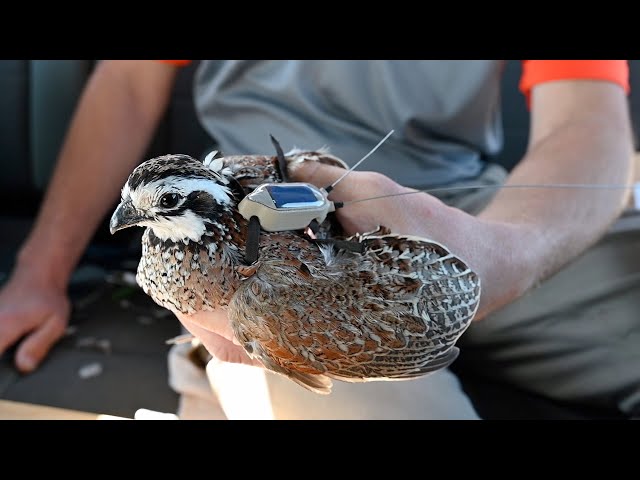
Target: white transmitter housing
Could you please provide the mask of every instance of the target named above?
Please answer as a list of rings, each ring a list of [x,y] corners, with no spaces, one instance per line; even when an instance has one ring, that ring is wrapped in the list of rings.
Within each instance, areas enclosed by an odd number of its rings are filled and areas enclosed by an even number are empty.
[[[314,220],[321,224],[325,219],[327,214],[335,210],[334,204],[327,199],[327,192],[310,184],[304,183],[282,183],[280,184],[263,184],[258,186],[239,203],[238,208],[241,215],[248,220],[254,215],[258,218],[263,229],[270,232],[296,230],[305,229]]]

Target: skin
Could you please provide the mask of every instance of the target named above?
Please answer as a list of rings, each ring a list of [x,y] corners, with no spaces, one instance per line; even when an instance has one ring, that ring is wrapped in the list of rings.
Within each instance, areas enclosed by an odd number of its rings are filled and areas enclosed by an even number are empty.
[[[34,370],[63,332],[70,314],[66,286],[79,258],[101,218],[115,202],[119,189],[143,153],[166,107],[176,71],[174,67],[155,62],[133,61],[106,61],[96,70],[78,107],[38,220],[18,255],[15,270],[0,294],[0,353],[23,336],[16,353],[16,367],[23,372]],[[426,193],[353,204],[339,211],[339,219],[348,232],[367,231],[382,223],[396,232],[424,236],[444,244],[476,270],[483,282],[482,300],[476,321],[514,300],[593,244],[622,211],[629,193],[621,190],[576,190],[525,189],[500,191],[477,217],[448,206]],[[535,86],[531,93],[531,132],[527,153],[508,178],[508,183],[630,183],[633,147],[626,93],[616,84],[596,81],[557,81]],[[212,355],[227,361],[253,363],[235,342],[223,310],[178,317],[186,329],[201,339]],[[331,194],[331,199],[344,201],[409,191],[381,174],[362,171],[351,173]],[[329,166],[309,163],[292,172],[294,181],[306,181],[323,187],[339,177],[343,171]]]
[[[16,368],[23,372],[30,372],[40,363],[53,345],[63,334],[69,319],[70,303],[66,291],[70,276],[99,222],[115,202],[128,175],[142,156],[167,105],[176,69],[158,62],[106,61],[98,65],[81,98],[40,211],[33,228],[17,255],[14,271],[0,293],[0,353],[21,338],[15,357]]]

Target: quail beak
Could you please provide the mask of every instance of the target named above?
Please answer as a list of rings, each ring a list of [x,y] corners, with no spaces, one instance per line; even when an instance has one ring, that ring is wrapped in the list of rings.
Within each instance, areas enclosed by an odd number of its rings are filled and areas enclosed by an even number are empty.
[[[130,201],[126,201],[119,204],[112,216],[110,222],[110,231],[112,235],[117,231],[129,227],[134,226],[145,219],[145,217],[139,214],[137,210],[133,206]]]

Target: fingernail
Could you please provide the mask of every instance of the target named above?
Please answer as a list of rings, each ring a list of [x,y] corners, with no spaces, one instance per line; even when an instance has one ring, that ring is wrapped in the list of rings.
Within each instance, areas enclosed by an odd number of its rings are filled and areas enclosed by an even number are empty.
[[[18,358],[16,362],[19,369],[24,372],[29,372],[33,371],[36,367],[36,362],[32,357],[28,356],[23,356]]]

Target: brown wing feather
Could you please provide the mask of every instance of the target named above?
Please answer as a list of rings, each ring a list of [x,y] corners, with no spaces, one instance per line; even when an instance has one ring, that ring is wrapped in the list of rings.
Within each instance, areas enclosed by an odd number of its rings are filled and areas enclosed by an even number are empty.
[[[480,286],[477,278],[464,263],[440,245],[427,240],[389,234],[385,229],[352,238],[365,244],[363,256],[349,252],[339,252],[328,265],[316,246],[290,233],[274,235],[261,253],[261,266],[236,294],[231,304],[230,318],[236,327],[238,336],[249,341],[254,352],[264,356],[263,363],[276,367],[279,372],[301,372],[307,375],[323,375],[353,381],[405,379],[427,374],[450,364],[458,356],[453,344],[470,323],[477,307]]]
[[[278,162],[277,156],[259,155],[235,155],[231,156],[222,157],[223,167],[229,168],[232,174],[248,193],[263,183],[276,183],[284,181],[288,172],[282,172]],[[317,161],[321,163],[346,168],[346,164],[340,159],[325,152],[311,151],[299,151],[285,157],[288,166],[294,164],[307,161]]]

